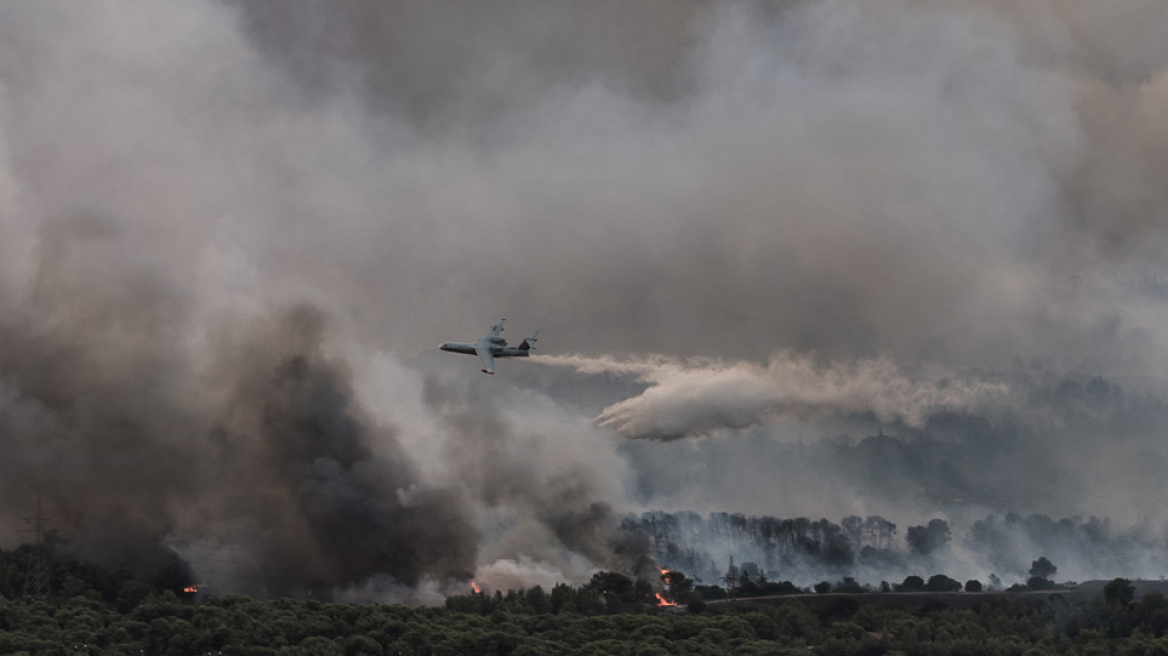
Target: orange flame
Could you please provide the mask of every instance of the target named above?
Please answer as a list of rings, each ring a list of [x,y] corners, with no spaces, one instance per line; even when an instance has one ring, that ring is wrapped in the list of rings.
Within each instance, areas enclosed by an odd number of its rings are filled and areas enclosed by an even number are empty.
[[[473,591],[473,593],[477,594],[481,594],[482,593],[482,589],[480,587],[476,582],[472,580],[471,583],[471,587]]]
[[[207,585],[204,583],[197,583],[192,585],[184,587],[183,592],[192,594],[199,592],[200,588]]]
[[[660,593],[655,593],[655,595],[658,600],[658,607],[676,606],[679,604],[669,601]],[[661,574],[661,578],[666,581],[666,591],[668,592],[671,587],[667,578],[670,572],[668,569],[658,567]]]

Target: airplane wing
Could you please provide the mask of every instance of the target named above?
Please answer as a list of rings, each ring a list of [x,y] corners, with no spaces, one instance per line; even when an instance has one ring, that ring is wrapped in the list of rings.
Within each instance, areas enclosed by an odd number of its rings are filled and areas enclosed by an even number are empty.
[[[481,370],[485,373],[494,375],[495,371],[494,368],[493,357],[490,351],[489,347],[478,347],[476,351],[482,362],[484,368]]]

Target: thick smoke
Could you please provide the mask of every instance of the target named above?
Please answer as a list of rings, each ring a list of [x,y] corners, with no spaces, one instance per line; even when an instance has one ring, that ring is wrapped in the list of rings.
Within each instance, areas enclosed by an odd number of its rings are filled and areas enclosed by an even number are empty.
[[[1123,16],[1097,16],[1087,1],[1059,3],[1032,14],[980,4],[884,1],[871,3],[637,5],[540,3],[487,13],[472,3],[331,3],[294,11],[277,2],[195,3],[164,16],[127,1],[80,9],[49,3],[6,10],[3,108],[8,286],[20,286],[31,263],[27,245],[41,220],[81,209],[125,224],[130,243],[183,271],[181,287],[207,304],[301,291],[339,310],[353,338],[413,354],[445,331],[472,329],[495,315],[527,318],[581,351],[763,358],[784,348],[834,359],[886,355],[902,360],[1000,366],[1013,356],[1088,359],[1119,374],[1159,374],[1159,330],[1163,304],[1131,284],[1155,276],[1163,223],[1161,90],[1166,55],[1158,37],[1164,10],[1154,3],[1125,2]],[[394,308],[425,307],[404,322]]]
[[[40,493],[59,531],[109,559],[148,563],[174,551],[225,589],[334,587],[347,598],[404,597],[490,571],[511,585],[587,576],[594,566],[637,570],[652,550],[616,530],[621,515],[638,507],[824,517],[881,515],[905,527],[941,515],[961,533],[990,514],[1113,517],[1119,526],[1162,523],[1167,344],[1163,260],[1168,244],[1168,7],[1157,0],[1010,2],[875,0],[871,2],[521,2],[487,8],[471,1],[291,3],[255,0],[45,2],[0,7],[0,493],[0,527],[17,527]],[[586,372],[506,360],[492,379],[455,355],[428,353],[442,339],[472,339],[500,315],[542,331],[542,347],[596,364]],[[624,442],[621,436],[708,437]]]
[[[355,404],[344,365],[328,360],[321,352],[323,318],[310,309],[298,308],[264,336],[266,341],[249,344],[250,352],[233,354],[245,375],[233,387],[224,418],[211,432],[221,450],[216,475],[248,482],[248,488],[232,495],[219,516],[244,519],[255,532],[231,536],[237,544],[257,546],[261,550],[263,578],[290,586],[272,591],[281,595],[296,591],[292,584],[306,580],[329,586],[352,584],[375,572],[406,586],[415,586],[425,574],[442,581],[463,580],[474,572],[477,534],[463,498],[456,491],[425,486],[411,470],[411,464],[390,430],[372,425]]]
[[[627,572],[647,578],[656,572],[646,535],[621,530],[612,504],[623,502],[623,485],[615,473],[623,469],[603,443],[604,437],[585,427],[558,426],[553,434],[521,433],[472,390],[462,391],[428,380],[424,399],[448,428],[445,455],[451,473],[492,518],[494,546],[487,545],[485,557],[517,554],[534,566],[555,566],[564,578],[580,578],[580,559],[590,566]],[[489,562],[488,575],[501,568],[499,561]],[[509,567],[520,565],[511,557]]]
[[[447,301],[401,335],[426,342],[446,325],[479,326],[486,315],[526,316],[583,351],[764,358],[778,349],[813,350],[832,359],[888,354],[900,360],[998,366],[1013,357],[1092,358],[1107,365],[1147,373],[1135,352],[1158,349],[1157,306],[1128,288],[1130,280],[1153,274],[1159,240],[1106,237],[1118,213],[1079,198],[1095,186],[1145,217],[1132,225],[1155,226],[1162,207],[1156,144],[1164,144],[1154,104],[1164,52],[1152,39],[1122,40],[1112,17],[1093,31],[1084,2],[1050,6],[1040,22],[973,3],[886,3],[723,4],[601,19],[608,5],[547,5],[527,14],[519,4],[486,18],[468,2],[427,11],[405,2],[359,12],[327,11],[275,17],[243,2],[264,54],[317,95],[325,64],[359,72],[358,97],[381,110],[382,130],[404,125],[423,140],[393,144],[389,162],[410,161],[393,180],[407,190],[392,197],[395,231],[369,243],[409,259],[425,276],[400,276],[384,302],[363,298],[363,312],[409,303],[429,292]],[[1131,3],[1141,26],[1163,24],[1162,8]],[[426,34],[440,34],[439,46],[420,57],[410,43]],[[541,35],[542,39],[491,39],[498,30]],[[394,265],[353,263],[367,276]],[[579,39],[580,24],[597,25],[595,33]]]
[[[160,561],[164,542],[188,560],[193,572],[218,588],[296,594],[354,584],[374,572],[411,587],[425,576],[448,582],[467,579],[474,571],[477,533],[464,499],[453,491],[426,485],[418,478],[390,428],[372,423],[355,404],[346,366],[323,355],[324,318],[318,311],[301,306],[241,330],[199,380],[183,373],[194,363],[149,352],[149,338],[165,338],[156,325],[117,359],[118,371],[98,364],[128,336],[120,331],[105,335],[93,316],[80,325],[36,323],[6,327],[4,433],[8,448],[2,477],[5,497],[19,502],[5,510],[20,512],[19,501],[42,495],[54,527],[100,556],[145,568]],[[126,319],[144,321],[151,304],[144,301]]]

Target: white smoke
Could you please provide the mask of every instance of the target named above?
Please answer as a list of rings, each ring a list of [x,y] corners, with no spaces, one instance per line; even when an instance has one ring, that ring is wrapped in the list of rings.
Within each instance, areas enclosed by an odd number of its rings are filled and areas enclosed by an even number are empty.
[[[683,360],[659,356],[622,361],[610,357],[562,356],[539,357],[539,362],[573,368],[582,373],[627,375],[649,385],[642,393],[606,407],[597,419],[600,425],[629,438],[675,439],[688,436],[706,436],[723,429],[740,430],[794,418],[806,420],[871,413],[881,422],[899,422],[919,428],[932,413],[969,412],[1005,407],[1011,401],[1011,389],[1004,383],[958,376],[935,367],[917,367],[913,372],[905,371],[889,358],[863,359],[845,363],[821,364],[809,356],[781,351],[764,364],[703,359]]]
[[[525,555],[521,555],[515,558],[501,559],[482,566],[476,572],[475,581],[485,592],[533,587],[539,584],[546,592],[559,583],[569,581],[578,584],[583,582],[578,573],[564,571],[547,562],[539,561]]]

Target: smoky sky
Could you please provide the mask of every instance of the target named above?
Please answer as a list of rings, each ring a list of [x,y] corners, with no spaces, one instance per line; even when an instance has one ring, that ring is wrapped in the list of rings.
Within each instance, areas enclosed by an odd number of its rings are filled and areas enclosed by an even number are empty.
[[[5,102],[8,202],[24,219],[10,221],[10,285],[26,277],[35,225],[43,218],[80,210],[112,217],[130,243],[209,304],[254,295],[314,295],[345,317],[354,335],[373,345],[415,354],[449,331],[477,331],[498,316],[522,317],[559,336],[575,351],[761,357],[789,348],[839,359],[891,354],[899,359],[1002,365],[1012,356],[1093,359],[1115,370],[1158,373],[1160,298],[1140,292],[1138,281],[1156,277],[1164,210],[1163,46],[1152,36],[1164,19],[1157,4],[1125,3],[1127,12],[1097,16],[1083,3],[1043,4],[1042,20],[980,3],[637,4],[511,3],[495,12],[471,3],[303,3],[199,3],[158,16],[129,3],[10,10]],[[423,309],[404,322],[394,309]]]
[[[313,104],[334,97],[318,80],[344,83],[379,127],[372,135],[419,140],[393,148],[416,177],[408,198],[395,193],[386,232],[403,252],[412,241],[442,276],[408,295],[436,293],[459,311],[432,324],[479,326],[486,317],[536,307],[525,313],[581,350],[765,357],[776,348],[794,348],[842,358],[891,353],[903,358],[999,364],[1015,354],[1074,358],[1081,351],[1139,368],[1137,353],[1159,346],[1151,319],[1158,305],[1131,289],[1131,281],[1154,274],[1165,200],[1161,188],[1163,129],[1156,107],[1165,55],[1153,28],[1165,19],[1153,5],[1130,5],[1144,21],[1094,15],[1076,3],[1045,8],[1042,20],[964,3],[823,3],[637,6],[613,20],[614,5],[510,4],[499,12],[456,3],[281,12],[264,3],[239,5],[263,59],[288,75]],[[327,76],[324,67],[341,68],[351,76]]]
[[[657,507],[775,514],[883,514],[905,525],[928,513],[968,522],[994,512],[1111,515],[1124,522],[1167,520],[1156,503],[1168,377],[1164,262],[1168,214],[1168,6],[1155,0],[1002,2],[879,0],[872,2],[298,2],[205,0],[176,4],[111,1],[8,3],[0,7],[0,406],[2,525],[14,527],[40,493],[62,533],[112,552],[131,544],[164,545],[195,563],[200,548],[239,562],[238,579],[343,587],[447,585],[483,571],[578,580],[594,567],[643,568],[644,545],[611,532],[621,511]],[[540,359],[500,361],[496,377],[480,376],[474,358],[434,352],[439,341],[475,339],[502,316],[518,336],[541,329]]]

